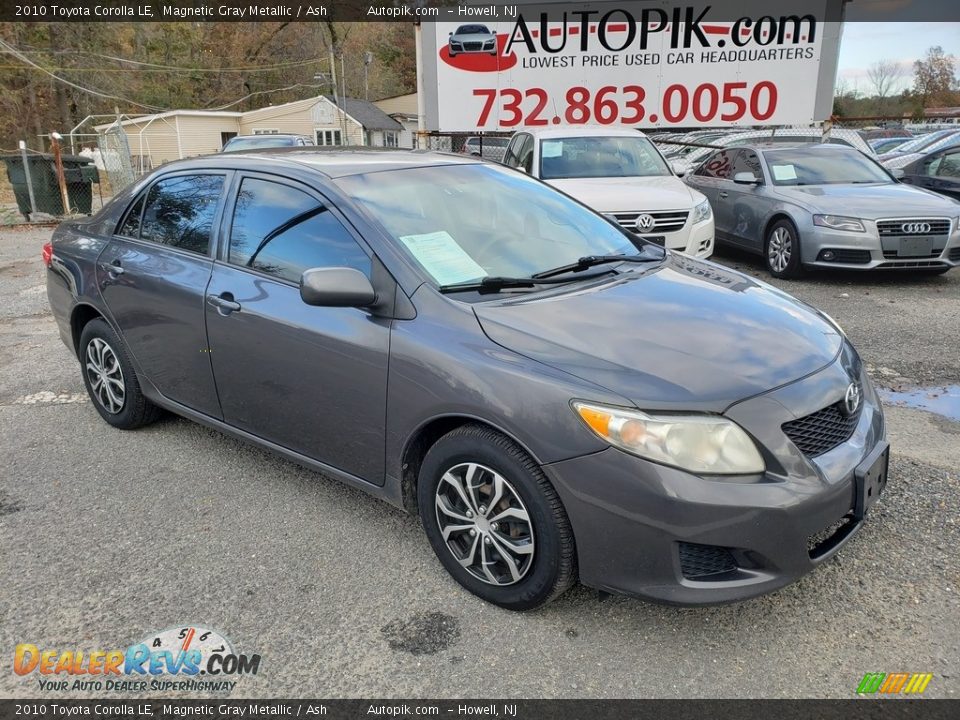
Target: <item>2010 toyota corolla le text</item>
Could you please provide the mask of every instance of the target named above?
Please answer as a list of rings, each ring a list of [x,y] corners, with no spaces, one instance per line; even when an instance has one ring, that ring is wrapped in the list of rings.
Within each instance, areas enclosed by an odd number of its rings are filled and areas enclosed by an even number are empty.
[[[160,407],[236,435],[419,514],[438,559],[461,585],[490,602],[515,610],[538,607],[580,580],[591,587],[674,603],[695,604],[739,600],[786,585],[828,558],[857,530],[885,485],[888,450],[880,404],[856,351],[829,317],[747,276],[649,244],[567,196],[517,171],[461,156],[405,153],[323,152],[296,149],[215,156],[168,164],[124,192],[92,219],[63,224],[45,249],[49,297],[63,340],[76,355],[94,407],[114,428],[133,429],[156,419]]]

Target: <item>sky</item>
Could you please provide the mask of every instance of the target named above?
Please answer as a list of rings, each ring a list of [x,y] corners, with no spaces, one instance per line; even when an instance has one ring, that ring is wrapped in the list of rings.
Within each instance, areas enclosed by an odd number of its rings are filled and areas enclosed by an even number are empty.
[[[947,54],[952,54],[960,60],[960,22],[848,22],[844,26],[839,59],[838,83],[845,82],[851,91],[856,89],[863,93],[872,93],[872,86],[867,77],[867,69],[878,60],[891,60],[900,63],[904,70],[900,89],[912,86],[913,61],[923,57],[930,46],[941,45]]]

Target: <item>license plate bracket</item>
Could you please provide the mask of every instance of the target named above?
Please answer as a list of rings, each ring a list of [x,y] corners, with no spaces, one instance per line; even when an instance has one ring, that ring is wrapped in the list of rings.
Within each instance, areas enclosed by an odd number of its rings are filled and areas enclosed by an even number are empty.
[[[899,240],[898,257],[916,257],[929,256],[933,248],[933,238],[925,237],[904,237]]]
[[[661,246],[665,246],[665,241],[666,239],[664,235],[640,235],[643,239],[658,245]]]
[[[889,444],[884,441],[875,448],[870,454],[855,470],[855,492],[854,515],[857,520],[862,519],[884,491],[887,481],[889,461]]]

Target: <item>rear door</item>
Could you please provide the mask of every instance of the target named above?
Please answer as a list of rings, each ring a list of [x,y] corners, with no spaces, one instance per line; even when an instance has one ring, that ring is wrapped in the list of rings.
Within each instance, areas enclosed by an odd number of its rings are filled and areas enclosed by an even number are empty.
[[[960,148],[951,148],[932,155],[915,164],[916,170],[902,179],[906,182],[960,200]]]
[[[204,297],[212,269],[211,238],[213,229],[219,225],[227,173],[191,171],[168,174],[161,177],[135,199],[117,229],[115,236],[99,257],[97,270],[98,282],[103,299],[126,344],[148,379],[166,397],[202,413],[219,418],[220,410],[211,367],[204,322]]]
[[[228,207],[225,234],[207,293],[206,315],[212,362],[226,423],[371,482],[383,484],[385,413],[390,321],[361,308],[308,306],[300,299],[299,282],[303,271],[317,267],[354,267],[371,277],[371,252],[326,199],[311,188],[276,176],[244,173]]]

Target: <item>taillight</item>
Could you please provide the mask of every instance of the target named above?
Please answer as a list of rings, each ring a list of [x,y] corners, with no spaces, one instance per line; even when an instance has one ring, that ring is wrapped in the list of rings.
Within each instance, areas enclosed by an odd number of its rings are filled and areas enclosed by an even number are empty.
[[[51,242],[46,242],[42,247],[42,259],[45,265],[49,268],[52,263],[53,251],[53,247]]]

